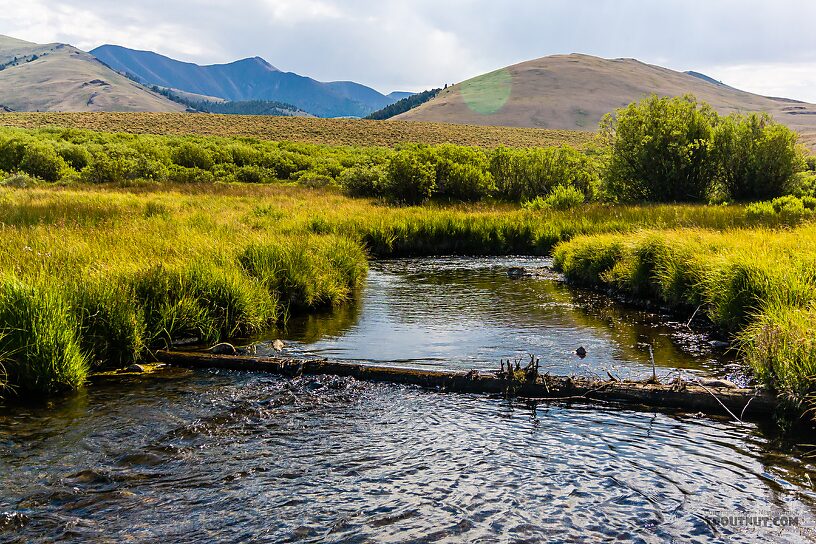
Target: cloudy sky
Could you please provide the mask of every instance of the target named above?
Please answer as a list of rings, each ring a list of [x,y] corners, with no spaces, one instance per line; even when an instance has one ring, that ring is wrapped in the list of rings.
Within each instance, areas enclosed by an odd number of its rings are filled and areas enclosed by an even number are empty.
[[[282,69],[324,80],[355,80],[387,93],[393,90],[419,90],[462,80],[499,67],[551,54],[577,52],[609,57],[630,57],[680,70],[697,70],[737,87],[757,93],[816,101],[816,0],[240,0],[0,0],[0,33],[40,43],[60,41],[88,50],[105,42],[154,51],[183,60],[201,63],[218,63],[258,55]]]

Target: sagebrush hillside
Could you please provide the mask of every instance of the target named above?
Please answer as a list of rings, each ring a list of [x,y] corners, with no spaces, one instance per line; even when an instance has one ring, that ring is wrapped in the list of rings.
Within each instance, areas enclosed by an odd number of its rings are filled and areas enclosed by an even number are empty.
[[[91,55],[66,44],[37,44],[0,35],[0,111],[66,111],[77,112],[100,111],[129,112],[175,112],[184,111],[185,107],[157,94],[113,71]]]
[[[444,90],[433,100],[401,115],[397,119],[408,120],[465,124],[564,129],[595,130],[605,114],[653,93],[662,96],[680,96],[689,93],[710,104],[720,113],[765,111],[778,121],[802,133],[806,142],[816,143],[816,105],[783,98],[770,98],[738,90],[697,74],[679,72],[630,59],[605,59],[587,55],[573,54],[550,56],[514,65],[461,83]]]

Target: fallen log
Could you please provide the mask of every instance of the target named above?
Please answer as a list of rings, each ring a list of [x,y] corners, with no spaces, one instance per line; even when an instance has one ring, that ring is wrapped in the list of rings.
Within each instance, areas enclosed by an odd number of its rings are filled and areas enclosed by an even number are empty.
[[[606,381],[583,377],[539,375],[533,380],[526,379],[523,372],[517,372],[512,375],[502,372],[434,370],[371,365],[337,361],[230,355],[194,352],[158,351],[155,356],[159,361],[167,364],[189,368],[215,368],[264,372],[288,376],[311,375],[334,375],[352,377],[358,380],[412,385],[451,392],[511,395],[532,400],[548,401],[608,402],[634,407],[647,407],[731,417],[744,420],[760,420],[769,418],[776,410],[776,400],[770,393],[756,389],[702,386],[689,382],[676,382],[666,385],[656,383],[612,380]]]

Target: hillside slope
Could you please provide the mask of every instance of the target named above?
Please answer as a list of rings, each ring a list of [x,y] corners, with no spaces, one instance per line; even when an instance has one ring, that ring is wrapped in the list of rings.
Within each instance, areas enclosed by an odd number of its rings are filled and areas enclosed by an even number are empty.
[[[293,73],[280,71],[260,57],[249,58],[230,63],[202,66],[177,60],[148,51],[140,51],[112,45],[104,45],[91,51],[94,55],[117,71],[128,74],[142,83],[167,87],[193,93],[213,96],[233,101],[267,100],[288,103],[312,114],[324,117],[358,117],[366,115],[396,101],[370,88],[354,82],[333,82],[325,83]]]
[[[757,111],[767,111],[779,121],[805,134],[806,140],[816,135],[816,105],[785,99],[765,97],[738,90],[696,73],[683,73],[629,59],[604,59],[586,55],[573,54],[551,56],[519,64],[469,80],[444,90],[433,100],[401,115],[396,119],[466,124],[567,129],[595,130],[603,115],[652,93],[664,96],[675,96],[691,93],[710,104],[721,113]]]
[[[0,35],[0,110],[27,111],[50,111],[179,112],[185,108],[131,81],[107,67],[91,55],[66,44],[51,44],[41,45]]]

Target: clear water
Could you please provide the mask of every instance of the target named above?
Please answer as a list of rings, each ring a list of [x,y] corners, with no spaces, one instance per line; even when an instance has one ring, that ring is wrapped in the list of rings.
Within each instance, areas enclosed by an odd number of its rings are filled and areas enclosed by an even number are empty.
[[[474,395],[456,395],[329,377],[309,377],[293,380],[242,372],[169,370],[158,375],[110,380],[44,406],[0,406],[0,542],[233,542],[808,542],[816,538],[816,467],[807,456],[808,449],[780,441],[770,429],[693,416],[554,404],[537,406]],[[519,356],[533,350],[554,369],[599,372],[602,364],[622,373],[652,371],[640,342],[655,343],[661,371],[723,373],[729,363],[708,348],[707,339],[646,313],[627,311],[599,297],[574,292],[547,279],[505,280],[500,273],[505,261],[444,261],[426,265],[404,262],[378,264],[357,309],[291,324],[292,351],[410,364],[491,367],[494,355]],[[796,518],[798,528],[724,526],[720,517],[770,513]],[[586,346],[591,355],[582,361],[572,354],[576,342]],[[483,346],[468,329],[476,325],[486,332]]]
[[[500,360],[528,360],[531,354],[541,359],[542,370],[557,374],[613,375],[628,378],[648,377],[653,372],[648,347],[652,346],[661,377],[680,370],[694,374],[739,376],[736,364],[721,351],[712,348],[708,337],[658,313],[627,308],[592,292],[572,289],[546,268],[552,261],[541,258],[504,258],[474,259],[448,258],[378,262],[373,265],[359,304],[327,314],[293,319],[279,336],[288,342],[288,354],[388,364],[486,370],[499,368]],[[532,277],[512,280],[507,273],[512,265],[538,272]],[[589,352],[582,360],[574,352],[581,345]]]

